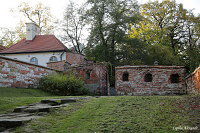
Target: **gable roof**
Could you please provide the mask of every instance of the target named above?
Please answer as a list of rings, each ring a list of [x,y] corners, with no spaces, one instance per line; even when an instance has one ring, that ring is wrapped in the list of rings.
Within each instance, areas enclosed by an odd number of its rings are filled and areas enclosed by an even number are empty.
[[[17,43],[11,46],[11,47],[0,52],[0,54],[11,54],[28,53],[35,53],[46,52],[50,52],[67,51],[65,52],[69,51],[69,49],[53,35],[36,35],[34,39],[30,41],[23,39]]]

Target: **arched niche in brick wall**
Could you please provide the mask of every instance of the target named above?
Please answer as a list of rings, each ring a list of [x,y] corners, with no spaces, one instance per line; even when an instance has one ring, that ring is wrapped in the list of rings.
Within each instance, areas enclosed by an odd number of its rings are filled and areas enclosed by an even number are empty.
[[[86,71],[86,79],[90,79],[91,73],[90,71]]]
[[[123,81],[129,81],[129,73],[128,72],[124,72],[122,78]]]
[[[144,77],[144,82],[152,82],[153,78],[152,74],[150,73],[146,73]]]
[[[170,79],[171,83],[179,83],[179,75],[177,74],[171,74]]]

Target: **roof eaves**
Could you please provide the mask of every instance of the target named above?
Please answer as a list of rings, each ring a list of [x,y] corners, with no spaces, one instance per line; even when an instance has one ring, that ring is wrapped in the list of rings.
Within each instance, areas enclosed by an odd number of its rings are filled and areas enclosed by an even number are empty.
[[[0,56],[2,54],[19,54],[32,53],[40,53],[53,52],[67,52],[64,50],[50,50],[48,51],[37,51],[23,52],[12,52],[8,53],[10,52],[4,53],[2,52],[4,51],[0,52]]]

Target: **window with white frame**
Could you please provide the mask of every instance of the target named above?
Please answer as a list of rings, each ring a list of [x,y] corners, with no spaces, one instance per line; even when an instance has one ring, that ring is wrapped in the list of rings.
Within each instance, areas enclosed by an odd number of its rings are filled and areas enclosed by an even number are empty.
[[[38,65],[38,59],[36,57],[32,57],[30,60],[30,63],[37,65]]]
[[[59,61],[57,59],[57,58],[58,57],[53,56],[49,58],[51,59],[48,61],[53,62]]]

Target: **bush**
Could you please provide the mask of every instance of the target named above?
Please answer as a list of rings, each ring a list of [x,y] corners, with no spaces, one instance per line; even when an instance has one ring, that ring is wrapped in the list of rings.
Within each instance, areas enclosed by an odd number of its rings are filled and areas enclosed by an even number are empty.
[[[84,87],[84,83],[81,79],[76,77],[72,74],[68,74],[70,75],[51,75],[41,78],[39,82],[39,88],[48,92],[50,92],[59,95],[83,95],[88,93],[88,90]]]

